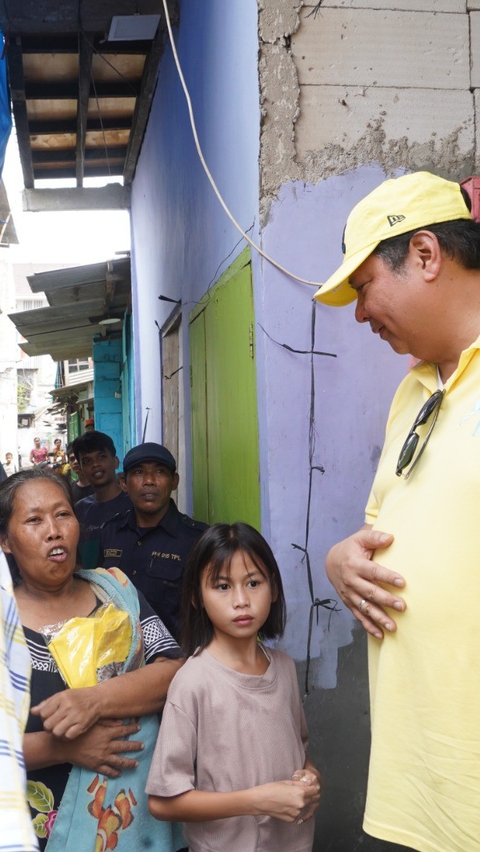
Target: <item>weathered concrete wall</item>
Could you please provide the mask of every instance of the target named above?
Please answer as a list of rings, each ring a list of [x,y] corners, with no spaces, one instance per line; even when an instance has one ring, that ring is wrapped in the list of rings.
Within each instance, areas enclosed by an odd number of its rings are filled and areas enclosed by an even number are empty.
[[[270,3],[260,3],[260,73],[263,113],[261,162],[262,174],[262,209],[265,215],[269,202],[288,179],[309,180],[316,183],[326,177],[371,161],[382,165],[386,173],[400,166],[407,169],[430,168],[441,174],[464,177],[476,167],[478,141],[475,137],[474,105],[480,78],[480,26],[478,12],[467,13],[466,0],[325,0],[317,9],[314,2],[299,3],[292,0]],[[471,10],[480,8],[477,0],[468,4]]]
[[[476,112],[480,89],[480,0],[322,0],[259,0],[259,68],[262,115],[261,140],[261,214],[263,247],[292,272],[314,281],[323,282],[341,262],[341,239],[346,217],[355,203],[388,176],[423,168],[459,180],[480,167]],[[388,408],[393,392],[408,365],[366,329],[355,324],[352,308],[333,309],[317,305],[315,349],[336,354],[336,359],[315,355],[313,378],[310,357],[281,350],[259,331],[260,421],[263,425],[262,478],[265,511],[264,526],[282,566],[290,612],[285,644],[304,675],[310,603],[305,557],[291,545],[308,543],[315,597],[322,599],[334,596],[324,572],[324,559],[330,545],[354,531],[363,521],[363,509],[378,460]],[[344,606],[335,614],[320,607],[318,625],[314,617],[311,641],[310,693],[305,704],[311,735],[311,752],[324,774],[324,799],[318,815],[315,852],[392,851],[396,848],[364,836],[361,827],[367,768],[369,719],[364,639]],[[308,351],[311,338],[311,301],[314,290],[256,260],[255,267],[257,320],[275,341]],[[314,466],[308,521],[310,463]]]

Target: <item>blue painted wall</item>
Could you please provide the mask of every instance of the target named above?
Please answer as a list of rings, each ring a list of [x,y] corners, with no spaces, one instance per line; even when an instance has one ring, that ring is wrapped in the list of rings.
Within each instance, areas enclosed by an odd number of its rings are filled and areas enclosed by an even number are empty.
[[[116,340],[95,341],[93,348],[94,374],[95,424],[96,430],[106,433],[111,437],[115,445],[119,458],[123,459],[124,451],[122,402],[120,390],[120,378],[122,367],[122,342],[120,338]]]
[[[141,438],[147,407],[150,411],[146,440],[161,440],[161,405],[159,330],[174,305],[157,300],[160,294],[183,301],[183,341],[185,412],[189,412],[189,392],[188,314],[193,306],[241,251],[244,243],[226,217],[201,168],[194,146],[184,97],[168,46],[162,63],[149,121],[132,188],[132,266],[137,408],[136,438]],[[190,90],[201,144],[216,181],[233,213],[244,229],[258,227],[258,192],[259,102],[257,70],[257,3],[253,0],[180,0],[180,28],[175,35],[186,80]],[[186,415],[187,471],[190,467],[190,422]]]

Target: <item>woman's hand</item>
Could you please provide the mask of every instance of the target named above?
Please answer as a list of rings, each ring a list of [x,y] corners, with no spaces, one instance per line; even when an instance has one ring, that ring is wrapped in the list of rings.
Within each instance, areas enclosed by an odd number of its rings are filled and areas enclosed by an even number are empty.
[[[122,770],[136,768],[138,761],[124,755],[129,753],[143,750],[144,746],[142,742],[136,741],[124,740],[123,737],[138,733],[140,726],[136,721],[126,724],[119,720],[105,720],[95,724],[87,732],[77,737],[72,741],[59,743],[65,757],[65,761],[112,778],[120,777]]]
[[[87,687],[85,688],[69,689],[55,694],[31,709],[31,713],[41,717],[44,729],[59,738],[74,739],[82,735],[100,719],[100,706],[97,697],[96,687]]]

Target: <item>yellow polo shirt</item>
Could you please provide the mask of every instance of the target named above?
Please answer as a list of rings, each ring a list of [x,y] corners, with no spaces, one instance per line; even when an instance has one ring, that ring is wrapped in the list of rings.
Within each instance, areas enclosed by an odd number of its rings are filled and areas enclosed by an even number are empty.
[[[477,852],[480,848],[480,337],[462,355],[457,369],[447,382],[439,416],[421,460],[408,480],[394,475],[400,449],[422,405],[437,388],[436,366],[422,362],[402,381],[391,406],[383,452],[366,511],[366,521],[395,537],[393,545],[373,556],[375,560],[405,576],[406,613],[394,614],[399,630],[379,641],[369,637],[369,669],[372,722],[372,742],[364,829],[373,836],[424,852]],[[421,437],[428,431],[429,423],[417,430]]]

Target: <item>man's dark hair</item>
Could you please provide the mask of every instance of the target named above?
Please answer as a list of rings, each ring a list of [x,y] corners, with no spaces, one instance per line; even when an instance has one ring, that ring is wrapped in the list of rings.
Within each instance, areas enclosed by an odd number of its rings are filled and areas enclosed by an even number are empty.
[[[80,456],[95,452],[108,451],[112,457],[116,457],[116,449],[112,439],[106,434],[99,431],[90,431],[83,434],[74,440],[72,444],[73,451],[78,462],[80,463]]]
[[[267,578],[277,599],[272,603],[269,615],[260,632],[260,639],[273,639],[283,636],[286,618],[286,608],[282,582],[278,565],[269,545],[257,530],[245,523],[236,523],[231,525],[219,523],[206,530],[195,544],[188,558],[185,569],[182,592],[182,646],[186,656],[191,656],[197,649],[201,650],[209,644],[214,634],[213,626],[202,604],[201,583],[203,571],[208,570],[210,581],[215,583],[221,573],[228,572],[233,556],[239,551],[245,553]]]
[[[406,260],[411,239],[419,230],[428,230],[436,235],[441,249],[447,256],[456,261],[466,269],[480,269],[480,223],[467,219],[459,219],[446,222],[433,224],[418,228],[381,242],[372,253],[382,259],[392,271],[400,271]],[[471,211],[471,198],[462,186],[461,192],[467,207]]]

